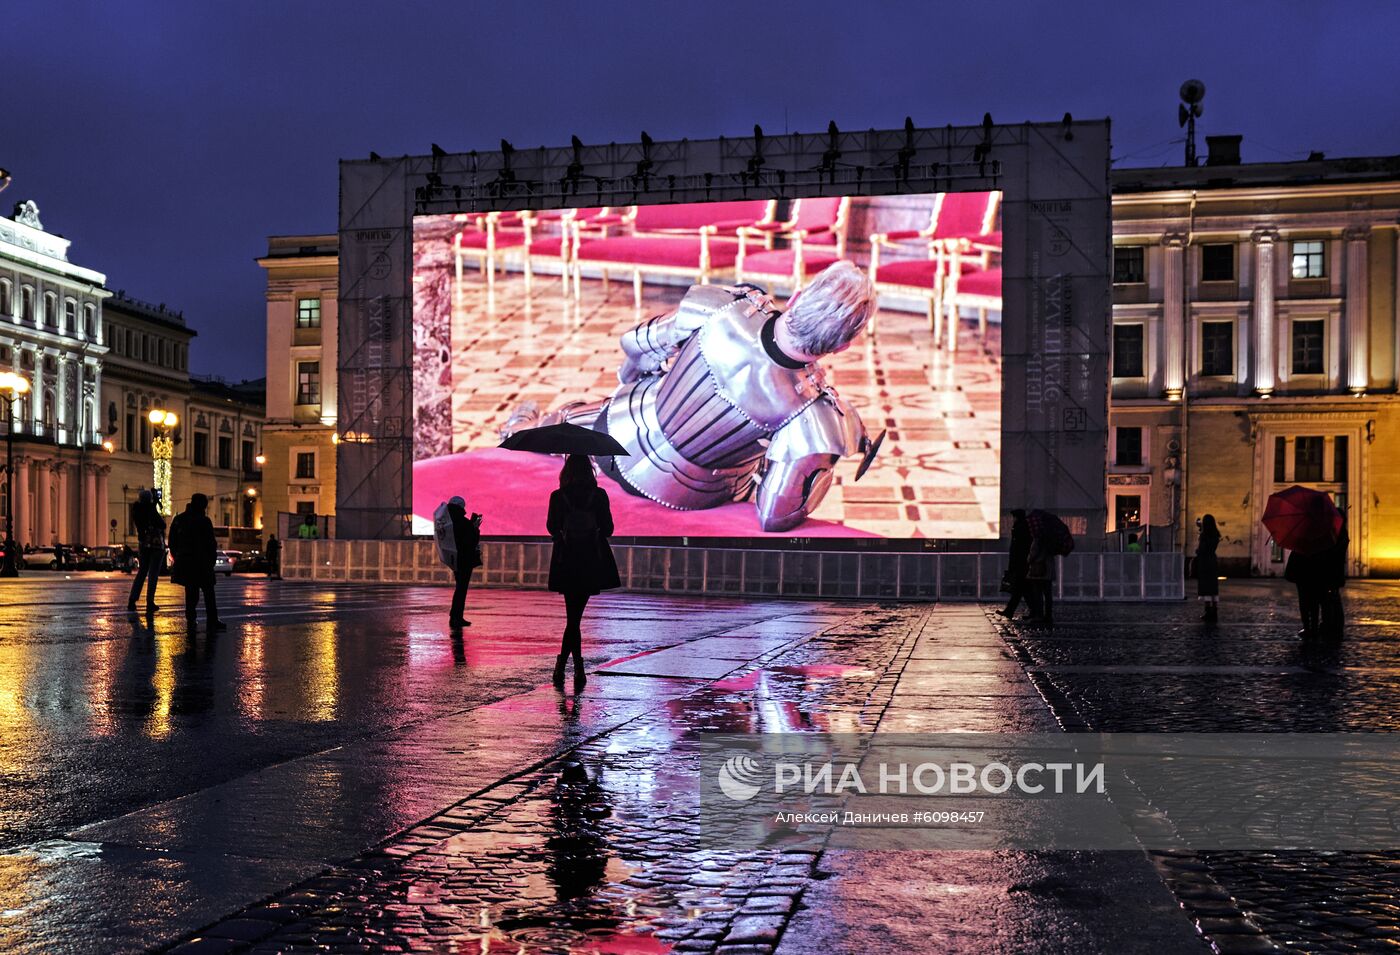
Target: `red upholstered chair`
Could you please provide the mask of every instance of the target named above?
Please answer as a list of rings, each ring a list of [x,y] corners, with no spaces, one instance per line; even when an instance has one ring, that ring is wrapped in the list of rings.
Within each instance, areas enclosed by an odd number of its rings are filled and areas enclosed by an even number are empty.
[[[643,276],[649,274],[681,276],[706,285],[713,277],[733,270],[739,251],[739,229],[756,228],[773,221],[776,200],[745,200],[725,202],[638,206],[629,211],[622,223],[631,234],[594,237],[576,230],[573,257],[573,266],[576,296],[583,268],[597,269],[606,286],[610,270],[631,272],[636,307],[641,309]]]
[[[869,273],[878,290],[897,295],[920,297],[926,300],[926,311],[935,346],[941,344],[943,333],[942,317],[948,269],[952,267],[952,252],[975,238],[988,239],[996,219],[998,193],[944,193],[937,196],[928,225],[923,229],[874,234],[870,236],[871,254]],[[881,262],[883,249],[911,251],[915,242],[922,246],[919,257]],[[954,326],[953,343],[957,340]]]
[[[529,213],[527,226],[529,237],[528,242],[513,253],[522,257],[527,296],[531,293],[535,266],[542,263],[557,264],[565,295],[569,294],[574,229],[602,229],[601,234],[606,234],[607,225],[599,224],[604,220],[621,221],[621,216],[612,216],[606,207],[550,210]]]
[[[505,253],[527,246],[530,242],[531,214],[527,212],[491,212],[463,215],[464,228],[455,235],[453,241],[456,278],[459,286],[463,278],[463,264],[466,259],[476,260],[482,274],[486,276],[489,287],[493,287],[497,265]]]
[[[739,253],[736,262],[736,280],[742,282],[751,280],[787,286],[793,295],[805,284],[805,280],[845,257],[846,232],[850,202],[848,196],[795,199],[790,220],[741,229],[739,233]],[[787,248],[773,249],[774,238],[783,238],[789,242]],[[749,244],[761,240],[763,247],[750,252]]]

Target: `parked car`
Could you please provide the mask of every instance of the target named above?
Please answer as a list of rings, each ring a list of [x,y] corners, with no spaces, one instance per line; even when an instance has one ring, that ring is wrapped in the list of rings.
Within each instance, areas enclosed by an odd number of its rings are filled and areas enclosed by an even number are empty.
[[[78,559],[78,568],[82,570],[102,570],[109,571],[117,569],[120,553],[120,548],[109,546],[99,546],[84,550],[86,552]]]
[[[49,546],[33,548],[23,555],[23,566],[27,568],[44,568],[52,570],[59,570],[58,554],[56,548]]]
[[[226,576],[231,576],[233,572],[235,563],[239,555],[237,551],[217,551],[214,569],[215,573],[222,573]]]
[[[265,573],[268,568],[266,556],[258,550],[240,552],[234,563],[234,571],[240,573]]]

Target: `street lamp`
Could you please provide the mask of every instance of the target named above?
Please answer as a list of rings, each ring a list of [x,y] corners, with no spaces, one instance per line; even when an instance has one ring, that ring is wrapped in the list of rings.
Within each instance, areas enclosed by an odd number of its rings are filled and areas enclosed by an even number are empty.
[[[18,570],[16,554],[17,550],[13,536],[13,508],[15,489],[13,460],[14,402],[18,397],[29,392],[30,386],[27,379],[13,372],[0,372],[0,398],[4,398],[4,415],[6,423],[6,501],[4,549],[3,560],[0,564],[0,577],[18,577]]]
[[[151,409],[148,418],[156,432],[151,443],[151,452],[153,460],[153,487],[159,494],[158,510],[165,516],[171,516],[173,512],[171,497],[172,490],[171,485],[172,463],[174,448],[173,432],[179,421],[178,416],[173,412],[160,409]]]

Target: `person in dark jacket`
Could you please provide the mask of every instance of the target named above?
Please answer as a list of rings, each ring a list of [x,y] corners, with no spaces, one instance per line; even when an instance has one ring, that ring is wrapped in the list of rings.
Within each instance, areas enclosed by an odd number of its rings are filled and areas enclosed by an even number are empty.
[[[1319,556],[1320,612],[1319,624],[1322,633],[1333,638],[1341,638],[1344,630],[1344,609],[1341,593],[1347,579],[1347,554],[1349,547],[1349,535],[1344,523],[1336,542]]]
[[[280,567],[281,555],[281,543],[275,535],[270,535],[266,544],[267,572],[268,579],[281,579]]]
[[[620,585],[618,569],[608,541],[614,530],[608,495],[597,483],[591,461],[585,454],[568,455],[560,474],[560,488],[551,494],[546,525],[553,542],[549,576],[549,589],[565,596],[566,624],[553,675],[555,688],[563,689],[566,656],[573,655],[575,692],[585,687],[586,679],[581,650],[581,621],[589,597]]]
[[[1005,608],[997,612],[1006,619],[1011,619],[1028,592],[1026,575],[1028,568],[1032,537],[1025,510],[1017,507],[1011,511],[1013,519],[1010,540],[1008,567],[1005,577],[1009,590],[1008,602]]]
[[[191,631],[196,627],[196,614],[199,597],[202,591],[205,600],[207,629],[212,632],[228,628],[219,618],[215,596],[215,564],[217,553],[217,542],[212,523],[207,514],[208,497],[197,492],[191,498],[184,511],[175,517],[170,527],[169,544],[174,561],[171,577],[173,583],[182,584],[186,590],[186,622]]]
[[[454,571],[455,587],[450,611],[449,626],[455,630],[471,625],[464,617],[464,607],[472,572],[481,562],[479,555],[480,527],[481,515],[474,514],[469,519],[465,512],[465,500],[459,496],[455,496],[448,501],[448,513],[451,520],[455,547],[455,560]]]
[[[1053,616],[1055,565],[1056,554],[1052,542],[1041,536],[1033,534],[1027,558],[1026,585],[1027,601],[1031,610],[1030,619],[1048,625],[1053,625]]]
[[[146,610],[148,615],[156,611],[155,596],[158,578],[166,560],[166,522],[160,514],[151,490],[141,490],[131,508],[130,517],[138,537],[138,571],[129,594],[127,612],[137,612],[137,603],[143,584],[147,584]]]
[[[1218,599],[1219,591],[1217,550],[1221,537],[1214,516],[1206,513],[1198,522],[1198,542],[1193,563],[1193,574],[1197,583],[1198,599],[1204,604],[1203,619],[1208,622],[1214,622],[1218,616]]]

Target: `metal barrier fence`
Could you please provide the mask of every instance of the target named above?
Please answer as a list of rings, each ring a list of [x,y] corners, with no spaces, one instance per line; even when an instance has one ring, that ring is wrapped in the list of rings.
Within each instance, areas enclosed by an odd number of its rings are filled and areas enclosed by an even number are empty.
[[[1000,583],[1007,558],[1001,553],[895,553],[730,549],[618,544],[614,548],[624,589],[641,592],[786,597],[969,601],[1001,599]],[[439,562],[432,541],[314,540],[286,540],[282,554],[282,574],[285,579],[418,584],[450,584],[452,574]],[[1185,589],[1182,557],[1173,553],[1077,553],[1058,560],[1057,599],[1072,601],[1130,601],[1182,599]],[[483,546],[484,565],[475,574],[476,585],[541,589],[547,586],[550,546],[549,542],[487,541]]]

